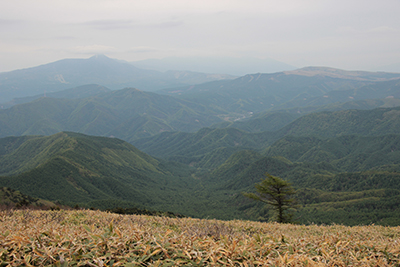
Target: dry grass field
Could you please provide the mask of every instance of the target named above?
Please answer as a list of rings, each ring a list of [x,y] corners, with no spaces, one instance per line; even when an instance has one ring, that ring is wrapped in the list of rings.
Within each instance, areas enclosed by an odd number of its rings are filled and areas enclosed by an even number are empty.
[[[0,212],[0,266],[400,266],[400,227],[365,226],[351,227],[337,225],[329,226],[311,226],[241,221],[222,221],[186,218],[180,219],[130,215],[121,215],[89,210],[56,211],[7,210]]]

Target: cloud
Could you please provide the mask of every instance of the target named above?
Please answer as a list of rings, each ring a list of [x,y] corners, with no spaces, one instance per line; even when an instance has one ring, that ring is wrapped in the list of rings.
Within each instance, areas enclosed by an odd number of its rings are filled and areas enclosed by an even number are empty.
[[[77,38],[73,36],[63,35],[59,35],[61,36],[56,36],[52,37],[52,39],[57,40],[74,40]]]
[[[149,24],[148,27],[163,28],[171,28],[180,26],[184,24],[184,22],[180,20],[170,20],[172,21],[167,21],[153,24]]]
[[[95,21],[90,21],[82,23],[80,24],[83,25],[93,27],[93,28],[101,30],[111,30],[122,29],[131,28],[133,25],[133,21],[131,20],[93,20]]]
[[[19,29],[23,28],[24,24],[26,24],[26,21],[22,20],[4,19],[0,19],[0,30],[5,31],[3,30],[10,31],[15,31]]]
[[[399,31],[398,29],[391,27],[386,26],[382,26],[380,27],[376,27],[368,30],[367,33],[395,33]]]
[[[22,22],[22,20],[16,20],[4,19],[0,19],[0,25],[8,25],[17,24]]]
[[[161,51],[158,49],[153,47],[143,46],[139,46],[137,47],[133,47],[131,48],[126,52],[131,53],[149,53]]]
[[[100,30],[108,30],[106,31],[122,29],[143,28],[171,28],[180,26],[184,24],[183,20],[171,19],[172,20],[167,20],[159,22],[149,21],[148,22],[140,21],[142,22],[130,20],[98,20],[83,22],[78,25],[88,26]]]

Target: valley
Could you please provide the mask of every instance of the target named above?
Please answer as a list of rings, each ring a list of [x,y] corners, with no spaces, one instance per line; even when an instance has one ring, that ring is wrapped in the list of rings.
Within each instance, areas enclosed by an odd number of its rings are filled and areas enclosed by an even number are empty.
[[[38,199],[57,204],[97,209],[134,208],[175,213],[197,218],[234,219],[268,221],[274,220],[274,215],[268,207],[245,198],[242,192],[251,192],[266,172],[290,181],[297,191],[298,206],[295,212],[295,221],[302,224],[343,224],[348,225],[371,224],[396,226],[400,224],[400,82],[400,74],[348,71],[318,67],[309,67],[292,71],[219,78],[213,81],[197,79],[198,84],[193,83],[194,76],[187,76],[179,85],[163,81],[161,87],[126,87],[122,74],[134,71],[131,77],[149,77],[155,82],[156,71],[142,75],[140,71],[106,57],[94,57],[81,62],[82,68],[89,68],[94,61],[99,84],[77,84],[90,82],[81,78],[64,86],[71,78],[76,61],[61,61],[50,64],[66,72],[58,81],[63,87],[48,84],[52,89],[42,96],[32,81],[41,77],[38,73],[49,66],[1,74],[5,77],[31,74],[31,90],[15,96],[7,88],[22,86],[10,78],[0,86],[3,104],[0,114],[0,187],[16,190],[34,202]],[[115,73],[105,80],[108,68],[113,68]],[[15,197],[16,204],[22,197]]]

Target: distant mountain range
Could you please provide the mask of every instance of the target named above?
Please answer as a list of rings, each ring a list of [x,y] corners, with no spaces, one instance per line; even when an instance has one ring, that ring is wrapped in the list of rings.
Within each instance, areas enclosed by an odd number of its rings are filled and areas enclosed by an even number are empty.
[[[15,98],[31,96],[48,92],[54,92],[88,84],[98,84],[113,89],[120,89],[126,87],[134,87],[143,90],[152,91],[160,89],[188,84],[194,84],[223,79],[230,79],[234,77],[227,75],[198,73],[187,71],[172,71],[162,72],[151,70],[139,69],[126,62],[109,58],[103,55],[97,55],[87,59],[65,59],[36,67],[0,73],[0,103],[9,101]]]
[[[192,80],[208,76],[203,74],[182,77],[177,74],[161,77],[159,72],[138,69],[128,63],[98,56],[83,60],[66,60],[30,69],[0,74],[0,95],[7,100],[0,111],[0,185],[11,189],[0,190],[0,194],[26,198],[41,198],[56,203],[101,208],[130,207],[135,206],[157,210],[177,212],[185,215],[204,218],[271,220],[271,215],[268,209],[243,197],[242,191],[254,191],[254,186],[266,172],[289,180],[296,188],[299,207],[296,213],[300,223],[324,223],[400,225],[400,162],[399,158],[400,130],[400,73],[348,71],[322,67],[310,67],[286,72],[249,74],[235,79],[213,81],[195,85]],[[130,87],[120,88],[131,81],[147,83],[148,88],[168,88],[153,93]],[[97,78],[98,84],[89,83],[91,77]]]
[[[168,95],[146,92],[131,88],[111,91],[103,86],[95,85],[87,85],[46,94],[46,97],[37,98],[41,95],[15,99],[11,102],[5,103],[3,107],[11,106],[11,108],[0,110],[0,138],[11,135],[52,134],[62,131],[71,131],[94,135],[114,136],[130,142],[140,138],[150,137],[161,132],[173,132],[178,131],[195,132],[204,127],[235,127],[251,132],[276,131],[290,123],[302,115],[318,111],[340,110],[352,108],[363,109],[372,109],[378,107],[392,107],[400,104],[400,74],[385,73],[351,72],[327,68],[306,68],[290,72],[284,73],[249,75],[229,81],[219,81],[186,87],[180,90],[170,89],[162,91]]]
[[[397,98],[400,90],[400,73],[386,73],[347,71],[322,67],[309,67],[293,71],[265,74],[250,74],[231,80],[209,82],[197,85],[165,89],[157,92],[160,93],[198,102],[209,107],[218,106],[228,111],[241,114],[261,112],[268,110],[276,110],[297,107],[314,106],[365,99],[380,98]]]
[[[55,98],[75,99],[80,98],[85,98],[97,95],[102,93],[111,91],[111,90],[103,86],[98,85],[94,84],[84,85],[55,92],[46,92],[43,94],[18,98],[15,98],[8,102],[2,104],[1,107],[2,109],[6,109],[15,105],[20,104],[28,103],[40,98],[46,97]]]
[[[149,59],[131,62],[130,63],[137,67],[142,68],[162,71],[171,70],[177,70],[186,71],[188,70],[205,73],[224,73],[232,75],[241,76],[251,73],[272,73],[297,69],[295,67],[288,64],[271,59],[261,59],[245,57],[240,58],[224,57],[167,57],[169,58],[157,59]]]

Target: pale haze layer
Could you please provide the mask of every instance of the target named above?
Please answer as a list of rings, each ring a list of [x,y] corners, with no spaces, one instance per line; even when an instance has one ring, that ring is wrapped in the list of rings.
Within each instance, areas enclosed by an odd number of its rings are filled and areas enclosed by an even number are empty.
[[[132,0],[1,0],[0,5],[0,72],[36,66],[65,58],[86,58],[95,54],[104,54],[110,57],[130,61],[136,61],[153,58],[158,59],[169,57],[221,57],[273,59],[298,67],[309,66],[326,66],[344,69],[374,70],[393,71],[396,67],[400,68],[400,0],[373,1],[369,0],[336,0],[332,1],[318,0],[285,0],[281,1],[259,0],[204,0],[200,1],[176,0],[150,0],[144,1]]]

